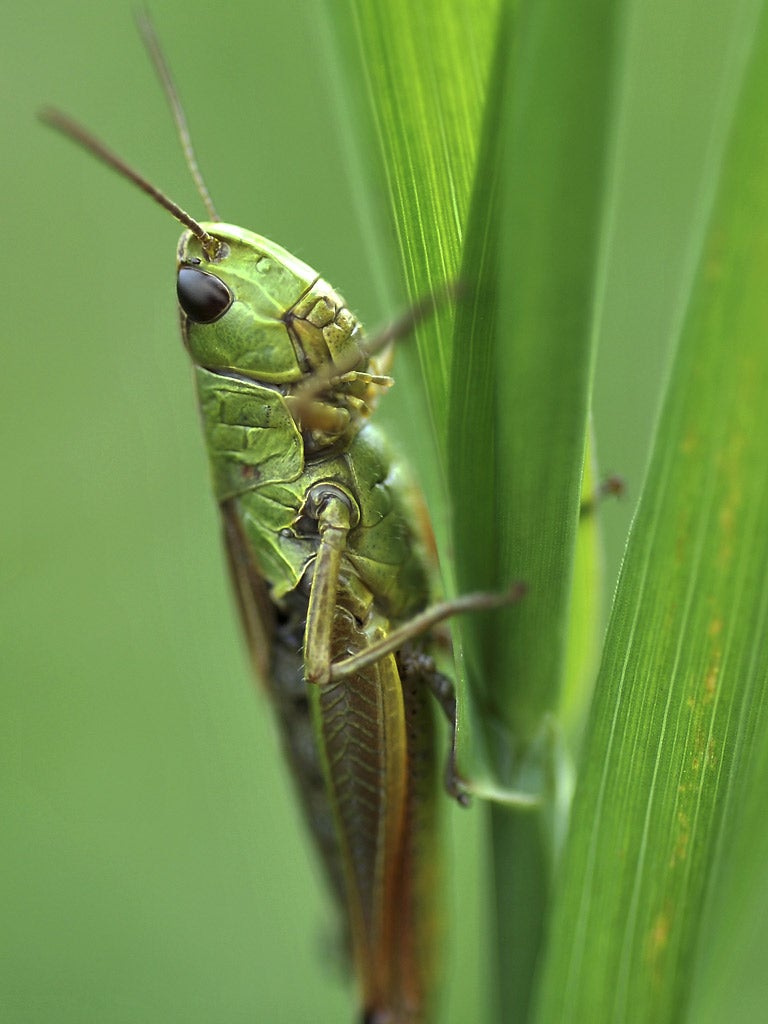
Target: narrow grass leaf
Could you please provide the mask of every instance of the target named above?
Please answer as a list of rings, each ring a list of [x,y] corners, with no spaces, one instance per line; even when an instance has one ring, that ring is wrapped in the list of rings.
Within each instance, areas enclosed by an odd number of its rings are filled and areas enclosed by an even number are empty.
[[[768,422],[764,414],[768,385],[768,292],[764,289],[768,265],[768,127],[768,20],[763,9],[757,32],[750,17],[741,19],[741,67],[747,67],[703,254],[700,259],[658,431],[653,458],[620,581],[606,644],[551,930],[551,943],[540,980],[538,1021],[676,1021],[685,1013],[700,950],[706,947],[704,928],[712,928],[713,880],[725,870],[724,852],[730,845],[729,830],[739,820],[754,766],[764,762],[768,721],[768,476]],[[742,9],[756,13],[763,5],[747,4]],[[711,171],[721,166],[713,154]]]
[[[569,651],[569,623],[589,412],[593,306],[598,268],[602,195],[609,140],[611,88],[621,5],[610,0],[572,8],[546,1],[522,4],[502,22],[486,123],[485,163],[479,166],[466,261],[484,269],[466,345],[461,348],[461,309],[454,351],[451,432],[453,494],[482,495],[482,502],[455,503],[457,549],[474,551],[459,567],[462,590],[522,578],[530,588],[521,604],[464,627],[478,730],[472,731],[473,746],[459,751],[470,760],[474,791],[499,799],[530,795],[541,803],[535,812],[500,806],[493,813],[499,984],[504,1020],[513,1012],[523,1020],[531,997],[531,981],[543,933],[554,842],[567,808],[567,773],[563,771],[562,737],[555,723],[566,670],[584,656]],[[482,456],[461,443],[464,434],[491,438]],[[584,630],[593,634],[595,608],[580,598]],[[595,592],[598,588],[593,560],[579,566]],[[491,487],[483,491],[481,457],[491,468]],[[478,360],[491,350],[493,364],[478,371]]]

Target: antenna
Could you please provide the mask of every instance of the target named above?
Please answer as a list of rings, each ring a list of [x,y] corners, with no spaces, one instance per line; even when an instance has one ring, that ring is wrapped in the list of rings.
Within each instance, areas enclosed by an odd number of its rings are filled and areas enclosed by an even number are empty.
[[[152,184],[139,172],[126,162],[80,124],[62,112],[51,107],[42,110],[39,115],[41,120],[73,141],[111,167],[119,174],[136,185],[180,222],[188,227],[199,240],[207,259],[214,260],[220,252],[223,246],[222,242],[204,230],[201,224]]]
[[[136,14],[136,22],[146,48],[160,80],[163,91],[168,101],[188,168],[211,221],[220,221],[199,167],[189,131],[185,113],[167,61],[148,11],[140,9]]]

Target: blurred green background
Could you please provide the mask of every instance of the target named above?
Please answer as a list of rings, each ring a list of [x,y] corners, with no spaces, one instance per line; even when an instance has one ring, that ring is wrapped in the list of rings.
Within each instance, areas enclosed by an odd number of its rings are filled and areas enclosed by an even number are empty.
[[[130,6],[44,3],[30,12],[19,6],[5,13],[2,38],[3,254],[6,307],[1,384],[2,529],[0,630],[2,813],[0,1017],[18,1024],[97,1021],[101,1024],[347,1020],[351,1003],[338,966],[333,925],[293,804],[265,701],[254,696],[225,575],[189,371],[178,335],[174,291],[175,223],[141,194],[36,122],[36,109],[52,102],[80,119],[193,213],[200,212],[158,84],[136,34]],[[164,0],[151,8],[182,94],[204,172],[221,215],[277,240],[335,282],[366,322],[381,322],[402,299],[388,296],[375,268],[377,247],[396,251],[394,236],[371,238],[361,192],[346,154],[334,99],[333,6],[308,2],[207,4]],[[594,412],[601,470],[624,475],[629,493],[604,511],[608,599],[646,464],[671,333],[689,271],[686,245],[700,201],[698,176],[727,59],[723,41],[729,6],[721,0],[701,19],[692,0],[673,5],[653,0],[634,13],[627,31],[616,164],[606,204],[606,261],[597,319],[600,340]],[[456,848],[445,896],[453,937],[447,966],[446,1022],[474,1020],[485,997],[483,967],[492,943],[481,904],[484,881],[483,808],[445,811]],[[409,390],[402,379],[380,412],[418,466],[419,452],[403,421]]]

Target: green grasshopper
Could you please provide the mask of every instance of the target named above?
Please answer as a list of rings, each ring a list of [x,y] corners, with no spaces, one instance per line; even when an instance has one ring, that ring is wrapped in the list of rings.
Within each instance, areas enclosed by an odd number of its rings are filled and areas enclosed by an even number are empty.
[[[270,693],[303,808],[343,918],[366,1024],[414,1024],[427,1018],[432,969],[436,759],[430,689],[455,723],[453,688],[428,655],[430,628],[447,616],[516,599],[521,586],[504,595],[474,594],[428,608],[430,567],[425,558],[425,539],[410,491],[381,433],[368,421],[381,392],[392,382],[386,373],[391,332],[370,341],[340,295],[311,268],[268,239],[219,220],[199,172],[177,93],[150,23],[144,18],[139,26],[167,93],[187,161],[211,220],[198,222],[80,126],[58,110],[43,111],[42,118],[142,189],[186,227],[177,249],[177,288],[183,340],[192,359],[203,426],[232,578],[254,667]],[[467,799],[449,754],[446,787],[463,804]],[[425,312],[419,307],[404,320],[404,332]]]

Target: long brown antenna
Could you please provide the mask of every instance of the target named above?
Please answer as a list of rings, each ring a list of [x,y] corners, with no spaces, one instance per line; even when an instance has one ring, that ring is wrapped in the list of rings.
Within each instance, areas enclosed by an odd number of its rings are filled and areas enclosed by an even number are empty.
[[[170,107],[186,162],[211,221],[220,221],[199,167],[190,134],[184,110],[167,61],[148,11],[140,9],[136,14],[137,25],[145,45],[159,78]]]
[[[69,138],[136,185],[180,222],[188,227],[199,240],[206,256],[210,260],[215,259],[222,247],[222,243],[203,229],[200,223],[193,218],[135,169],[116,154],[75,120],[55,108],[48,107],[40,111],[39,117],[45,123]]]

